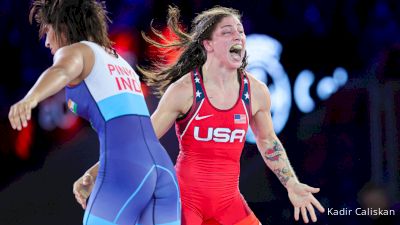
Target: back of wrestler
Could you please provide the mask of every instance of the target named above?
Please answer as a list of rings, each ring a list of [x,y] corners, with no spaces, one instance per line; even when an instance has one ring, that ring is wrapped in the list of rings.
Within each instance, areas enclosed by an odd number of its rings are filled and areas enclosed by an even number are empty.
[[[168,155],[159,142],[155,135],[141,88],[139,78],[130,65],[118,55],[109,54],[101,46],[89,41],[80,42],[91,49],[94,55],[94,62],[93,67],[86,79],[77,85],[67,87],[66,92],[68,105],[71,110],[89,121],[98,134],[100,145],[100,164],[97,179],[85,213],[84,224],[90,225],[95,224],[157,224],[172,223],[179,224],[180,216],[179,193],[172,163]]]

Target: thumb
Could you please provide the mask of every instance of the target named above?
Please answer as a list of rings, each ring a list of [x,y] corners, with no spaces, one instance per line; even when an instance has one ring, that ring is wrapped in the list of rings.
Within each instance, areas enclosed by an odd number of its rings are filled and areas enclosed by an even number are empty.
[[[318,193],[320,190],[320,188],[317,188],[306,185],[305,190],[310,192],[313,193]]]

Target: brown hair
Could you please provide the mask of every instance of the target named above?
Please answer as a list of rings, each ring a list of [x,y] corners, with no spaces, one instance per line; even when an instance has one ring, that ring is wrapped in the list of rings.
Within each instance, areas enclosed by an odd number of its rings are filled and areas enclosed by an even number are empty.
[[[96,0],[33,0],[29,18],[31,25],[34,20],[39,24],[39,38],[43,38],[46,31],[44,26],[51,24],[55,32],[57,41],[60,42],[62,33],[65,35],[67,43],[61,43],[64,44],[71,44],[85,40],[90,40],[104,47],[112,49],[112,43],[108,37],[108,27],[107,22],[111,22],[107,15],[107,13],[104,2],[99,2]]]
[[[177,49],[182,51],[181,55],[175,63],[171,65],[163,65],[160,61],[156,61],[150,68],[146,68],[138,67],[139,71],[145,76],[143,78],[149,86],[152,86],[156,89],[155,94],[160,96],[164,93],[168,86],[192,70],[203,65],[206,61],[206,52],[202,43],[203,40],[210,40],[213,32],[217,24],[224,18],[230,16],[234,16],[240,20],[241,16],[237,10],[220,6],[216,6],[197,15],[192,22],[192,25],[190,33],[186,33],[179,28],[180,10],[176,7],[169,6],[167,22],[168,28],[178,37],[176,41],[168,42],[165,36],[164,36],[152,26],[151,27],[152,32],[166,44],[157,41],[149,37],[142,32],[142,35],[145,41],[156,47],[161,49],[166,52],[169,50]],[[247,57],[244,57],[242,64],[239,70],[243,71],[247,64]]]

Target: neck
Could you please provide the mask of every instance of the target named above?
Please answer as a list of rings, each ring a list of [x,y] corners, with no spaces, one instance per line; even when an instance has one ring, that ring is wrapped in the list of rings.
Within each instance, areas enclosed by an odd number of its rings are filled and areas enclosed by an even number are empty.
[[[207,60],[205,64],[202,67],[202,69],[203,79],[205,83],[211,82],[213,84],[219,87],[231,86],[235,82],[237,81],[237,69],[222,67],[221,66],[211,62]]]

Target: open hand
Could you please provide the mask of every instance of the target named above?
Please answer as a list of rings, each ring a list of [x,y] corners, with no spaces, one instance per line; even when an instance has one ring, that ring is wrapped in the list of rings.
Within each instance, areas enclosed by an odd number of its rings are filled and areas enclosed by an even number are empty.
[[[315,212],[314,207],[318,209],[322,214],[325,210],[324,207],[320,203],[313,195],[313,193],[318,193],[320,189],[318,188],[311,187],[305,184],[301,183],[296,183],[289,187],[288,188],[288,195],[290,200],[294,207],[294,217],[296,221],[298,221],[300,212],[305,223],[309,223],[309,219],[307,215],[307,211],[310,216],[312,221],[316,223],[317,219]]]

